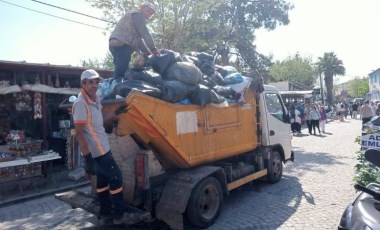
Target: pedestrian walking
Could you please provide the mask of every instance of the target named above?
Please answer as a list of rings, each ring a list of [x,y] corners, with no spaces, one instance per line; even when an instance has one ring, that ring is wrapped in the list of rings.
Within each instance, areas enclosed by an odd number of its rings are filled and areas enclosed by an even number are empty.
[[[339,119],[342,123],[344,120],[344,116],[345,118],[346,111],[345,107],[343,103],[341,103],[338,108],[338,113]]]
[[[117,82],[121,82],[128,68],[131,58],[133,51],[140,52],[147,54],[151,53],[154,54],[158,54],[158,52],[153,39],[148,30],[146,26],[146,21],[156,12],[153,6],[149,4],[143,4],[139,10],[127,13],[120,19],[110,37],[109,42],[109,49],[113,57],[113,61],[115,68],[114,74],[114,78]]]
[[[103,121],[102,106],[99,98],[96,94],[99,87],[99,82],[101,78],[95,70],[90,69],[84,71],[81,75],[81,91],[78,97],[75,101],[72,109],[77,141],[78,141],[80,150],[85,160],[85,170],[90,175],[96,175],[96,190],[100,207],[100,216],[113,218],[115,224],[121,224],[122,217],[127,213],[124,213],[122,186],[123,182],[121,172],[112,155],[108,138],[103,125]],[[124,111],[119,109],[116,113]]]
[[[293,134],[294,135],[296,136],[301,134],[301,116],[300,118],[301,112],[294,106],[292,106],[290,110],[291,118],[291,130]]]
[[[308,131],[311,136],[312,132],[311,134],[312,130],[312,126],[310,118],[310,112],[311,108],[310,104],[306,104],[306,106],[304,110],[304,115],[308,130]]]
[[[366,101],[363,106],[362,106],[360,110],[360,114],[362,119],[362,124],[364,124],[370,121],[373,115],[373,111],[369,103],[369,101]]]
[[[325,125],[327,121],[327,114],[324,107],[325,106],[321,106],[320,109],[319,114],[320,112],[320,126],[322,133],[325,133]]]
[[[352,106],[352,117],[353,119],[357,119],[358,111],[359,106],[357,102],[354,102]]]
[[[319,126],[320,114],[318,108],[317,110],[317,106],[313,105],[311,108],[310,113],[310,118],[313,131],[313,134],[316,135],[316,127],[318,130],[319,134],[321,134],[320,128]]]

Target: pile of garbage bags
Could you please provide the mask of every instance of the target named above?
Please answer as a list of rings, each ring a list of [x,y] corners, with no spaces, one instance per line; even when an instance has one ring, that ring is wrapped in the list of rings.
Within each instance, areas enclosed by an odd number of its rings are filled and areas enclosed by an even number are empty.
[[[170,50],[161,50],[159,55],[148,58],[144,66],[135,66],[127,71],[122,82],[117,83],[111,79],[103,80],[100,84],[98,94],[102,99],[113,99],[117,97],[127,97],[131,91],[138,91],[143,93],[173,103],[186,104],[195,104],[203,106],[211,103],[221,105],[228,105],[229,102],[236,102],[240,100],[242,92],[248,87],[252,87],[260,94],[263,90],[263,84],[261,78],[254,79],[254,76],[245,77],[232,66],[219,66],[215,65],[213,57],[207,53],[191,52],[181,55]]]

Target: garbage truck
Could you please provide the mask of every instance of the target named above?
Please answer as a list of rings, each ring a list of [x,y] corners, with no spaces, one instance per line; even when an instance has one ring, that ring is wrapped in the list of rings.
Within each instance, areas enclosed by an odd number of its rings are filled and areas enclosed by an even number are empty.
[[[245,100],[225,106],[209,104],[205,106],[175,104],[133,90],[126,98],[103,101],[103,113],[112,112],[121,106],[127,106],[127,112],[118,115],[118,123],[113,125],[109,138],[112,152],[123,174],[123,189],[126,209],[137,214],[137,218],[128,223],[157,220],[164,222],[172,229],[181,229],[188,225],[204,228],[212,225],[222,210],[223,198],[229,195],[231,191],[254,180],[263,179],[275,184],[282,178],[283,164],[295,160],[291,145],[290,119],[279,92],[275,87],[266,84],[260,93],[252,87],[247,87],[242,95]],[[77,191],[69,191],[56,194],[56,198],[69,204],[74,208],[80,208],[99,216],[99,207],[94,195]]]

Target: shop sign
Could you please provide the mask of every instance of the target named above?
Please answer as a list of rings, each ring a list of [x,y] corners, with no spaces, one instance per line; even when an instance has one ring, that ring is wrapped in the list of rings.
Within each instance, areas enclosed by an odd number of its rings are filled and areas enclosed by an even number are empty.
[[[380,133],[374,133],[372,134],[368,134],[362,135],[361,139],[361,143],[362,149],[374,148],[375,149],[380,149]]]

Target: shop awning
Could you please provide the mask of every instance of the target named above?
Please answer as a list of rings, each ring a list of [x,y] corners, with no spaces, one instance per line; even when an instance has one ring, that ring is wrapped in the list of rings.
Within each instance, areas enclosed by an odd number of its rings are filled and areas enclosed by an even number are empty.
[[[17,85],[11,85],[13,86],[0,87],[0,94],[4,94],[15,93],[21,92],[23,90]]]
[[[56,88],[41,84],[26,84],[22,86],[22,90],[32,91],[36,92],[47,93],[63,94],[70,95],[75,95],[79,93],[81,89],[77,88]]]

